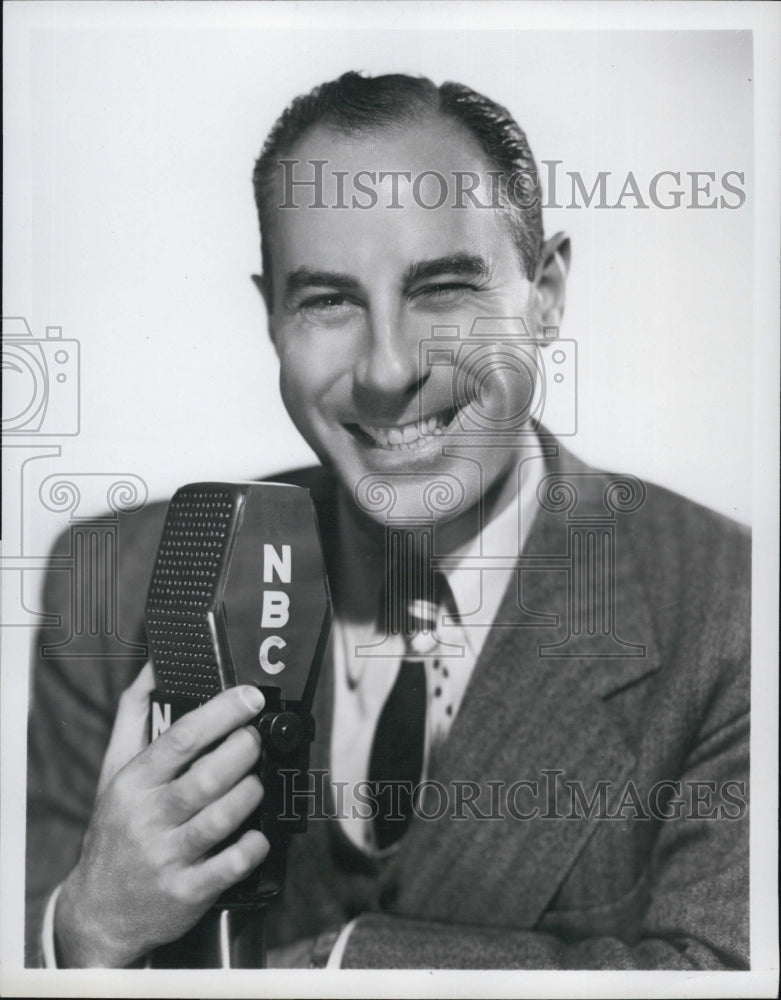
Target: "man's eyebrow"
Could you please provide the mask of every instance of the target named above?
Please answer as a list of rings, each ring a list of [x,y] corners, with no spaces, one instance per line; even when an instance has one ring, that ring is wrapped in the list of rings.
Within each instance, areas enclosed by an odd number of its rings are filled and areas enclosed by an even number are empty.
[[[359,287],[359,282],[351,276],[342,273],[314,270],[306,267],[301,267],[285,276],[285,295],[287,299],[300,290],[313,287],[323,287],[334,288],[344,291],[356,291]]]
[[[429,278],[450,274],[463,277],[484,278],[488,277],[490,273],[489,265],[483,257],[466,253],[460,253],[415,263],[406,270],[404,277],[404,283],[407,287],[415,282]]]

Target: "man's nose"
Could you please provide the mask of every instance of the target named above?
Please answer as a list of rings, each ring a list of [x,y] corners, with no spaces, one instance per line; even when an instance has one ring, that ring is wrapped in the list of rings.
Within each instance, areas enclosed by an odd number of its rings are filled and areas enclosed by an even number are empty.
[[[420,356],[420,344],[425,334],[414,321],[400,310],[388,308],[377,308],[369,311],[361,350],[355,361],[354,370],[356,389],[379,400],[400,401],[408,397],[427,379],[428,371],[423,369]]]

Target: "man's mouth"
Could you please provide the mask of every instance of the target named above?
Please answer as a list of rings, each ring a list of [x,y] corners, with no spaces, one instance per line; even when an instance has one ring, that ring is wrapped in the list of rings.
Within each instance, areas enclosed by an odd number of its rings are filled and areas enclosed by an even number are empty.
[[[381,426],[353,423],[344,424],[346,428],[363,443],[385,450],[413,450],[419,447],[423,441],[443,434],[454,420],[457,412],[455,406],[423,419],[405,424]]]

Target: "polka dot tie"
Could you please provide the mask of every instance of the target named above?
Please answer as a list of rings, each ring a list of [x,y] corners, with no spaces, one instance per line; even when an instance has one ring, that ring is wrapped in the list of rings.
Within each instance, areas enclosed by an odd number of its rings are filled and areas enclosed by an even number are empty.
[[[416,598],[409,600],[401,629],[406,650],[395,682],[380,714],[372,746],[369,765],[369,782],[378,784],[375,799],[377,814],[374,820],[374,829],[377,846],[381,849],[389,847],[401,837],[411,821],[414,792],[422,777],[425,747],[427,695],[426,662],[437,643],[435,633],[438,609],[448,604],[449,588],[443,576],[436,574],[437,587],[434,601]],[[442,689],[440,684],[433,693],[441,697]],[[434,659],[435,668],[440,671],[439,661]]]

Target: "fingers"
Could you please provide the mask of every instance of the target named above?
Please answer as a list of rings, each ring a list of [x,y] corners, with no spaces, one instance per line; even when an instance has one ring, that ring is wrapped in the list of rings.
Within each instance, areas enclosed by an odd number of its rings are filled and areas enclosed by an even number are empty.
[[[144,749],[147,743],[147,725],[149,702],[149,695],[155,686],[152,664],[148,662],[142,669],[133,683],[125,690],[120,699],[117,714],[108,747],[103,762],[98,785],[98,796],[102,792],[111,779],[132,759]]]
[[[147,772],[151,781],[162,784],[178,776],[182,770],[210,746],[227,735],[233,730],[245,725],[261,711],[264,703],[263,696],[259,690],[249,685],[242,685],[227,690],[181,718],[151,744],[145,754]]]
[[[192,876],[197,882],[203,898],[213,900],[236,883],[249,876],[254,869],[265,859],[269,849],[269,842],[263,834],[255,830],[249,830],[234,844],[227,847],[218,854],[205,860],[191,869]]]
[[[133,682],[125,691],[123,697],[126,696],[130,700],[142,707],[148,706],[148,697],[155,687],[155,680],[152,662],[148,660]]]
[[[175,823],[182,823],[199,811],[224,795],[254,766],[260,755],[260,736],[255,726],[245,726],[233,732],[211,752],[198,759],[187,771],[170,784],[165,801],[166,818]]]
[[[181,841],[180,856],[187,863],[200,859],[207,852],[227,838],[259,805],[263,797],[263,788],[257,775],[249,774],[240,781],[218,800],[213,802],[176,830]]]

